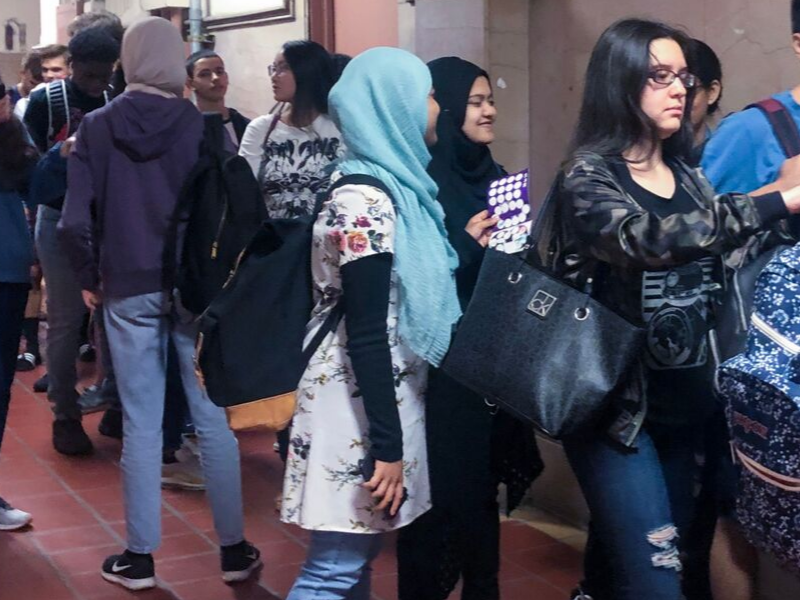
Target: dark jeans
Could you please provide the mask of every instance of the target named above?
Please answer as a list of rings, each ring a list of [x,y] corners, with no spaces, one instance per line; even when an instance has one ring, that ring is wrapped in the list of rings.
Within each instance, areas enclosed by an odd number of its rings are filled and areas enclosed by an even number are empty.
[[[82,299],[80,283],[57,238],[57,226],[61,212],[46,206],[40,206],[36,226],[36,248],[47,285],[48,303],[48,320],[46,357],[49,383],[48,398],[52,403],[56,419],[81,419],[82,413],[78,403],[76,359],[81,342],[81,332],[87,311]]]
[[[11,395],[11,389],[16,368],[16,360],[20,339],[29,284],[9,283],[0,282],[0,445],[1,447],[6,424]]]
[[[166,380],[166,393],[164,406],[163,429],[163,451],[176,451],[182,446],[182,436],[186,429],[189,416],[189,410],[186,396],[181,379],[180,366],[179,360],[174,343],[170,340],[168,344]]]
[[[613,442],[602,433],[584,433],[564,439],[564,447],[590,509],[591,521],[585,559],[585,575],[584,590],[598,600],[681,600],[681,565],[678,541],[681,533],[688,532],[694,509],[693,491],[698,469],[695,453],[700,435],[699,431],[688,428],[646,426],[641,432],[635,449],[627,449]]]

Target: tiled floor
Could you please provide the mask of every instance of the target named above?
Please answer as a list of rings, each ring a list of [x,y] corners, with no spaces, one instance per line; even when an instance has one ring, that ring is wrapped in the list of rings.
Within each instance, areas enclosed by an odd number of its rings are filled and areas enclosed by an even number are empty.
[[[97,434],[98,415],[86,417],[85,425],[97,448],[93,457],[68,459],[55,452],[51,444],[51,414],[45,396],[30,391],[39,371],[20,375],[14,385],[10,417],[0,457],[0,493],[15,505],[34,514],[34,526],[25,531],[0,534],[0,600],[111,600],[135,596],[102,580],[97,572],[104,556],[123,547],[124,528],[118,463],[120,443]],[[241,443],[247,537],[260,548],[266,565],[257,581],[227,588],[221,581],[211,517],[203,493],[165,491],[163,497],[163,545],[156,555],[159,589],[134,595],[141,600],[274,600],[285,597],[304,558],[307,535],[302,530],[279,523],[272,506],[281,484],[281,464],[272,449],[272,436],[261,434],[240,435]],[[502,591],[504,600],[564,600],[580,573],[580,538],[571,530],[560,528],[533,514],[542,525],[539,529],[517,520],[505,520],[502,527]],[[388,543],[377,561],[373,588],[375,600],[396,599],[396,569],[392,543]]]

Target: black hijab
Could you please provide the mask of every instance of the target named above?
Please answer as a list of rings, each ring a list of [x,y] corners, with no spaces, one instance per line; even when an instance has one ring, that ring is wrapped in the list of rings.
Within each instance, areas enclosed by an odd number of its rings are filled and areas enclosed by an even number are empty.
[[[484,251],[464,229],[469,219],[486,208],[487,192],[490,182],[503,174],[502,169],[495,163],[488,146],[471,141],[462,131],[471,89],[476,79],[484,76],[490,82],[487,72],[474,64],[456,57],[447,57],[434,60],[428,64],[432,74],[435,97],[441,108],[441,114],[437,125],[438,143],[431,149],[432,159],[428,171],[439,187],[438,199],[445,212],[445,223],[450,241],[459,256],[460,266],[457,275],[458,294],[463,306],[467,303],[472,293]]]

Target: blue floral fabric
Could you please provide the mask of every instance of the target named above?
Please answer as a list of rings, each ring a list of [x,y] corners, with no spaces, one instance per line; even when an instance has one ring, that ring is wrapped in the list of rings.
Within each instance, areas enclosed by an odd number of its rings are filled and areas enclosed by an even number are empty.
[[[737,502],[737,517],[746,535],[754,545],[774,555],[787,568],[800,575],[800,485],[796,480],[800,480],[800,247],[796,246],[782,252],[771,261],[760,275],[756,291],[753,319],[749,329],[747,351],[721,365],[718,376],[719,391],[725,402],[734,451],[745,468],[741,469]],[[797,486],[797,492],[786,489]]]

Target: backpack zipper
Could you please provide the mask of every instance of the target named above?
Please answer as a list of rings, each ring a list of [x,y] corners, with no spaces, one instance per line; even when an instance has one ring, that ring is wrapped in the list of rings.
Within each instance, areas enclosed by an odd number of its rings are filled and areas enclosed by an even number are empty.
[[[781,334],[767,323],[758,314],[753,313],[751,320],[754,327],[788,352],[795,355],[800,354],[800,345],[793,342]]]
[[[216,260],[218,253],[220,239],[227,219],[229,204],[226,199],[224,207],[223,214],[220,220],[217,231],[216,236],[211,246],[211,259]]]

